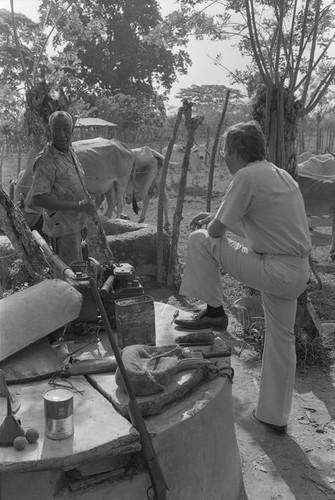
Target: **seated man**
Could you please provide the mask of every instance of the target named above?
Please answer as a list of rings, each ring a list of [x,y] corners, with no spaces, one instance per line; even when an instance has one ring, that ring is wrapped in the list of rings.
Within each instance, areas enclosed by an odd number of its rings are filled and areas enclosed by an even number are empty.
[[[298,296],[305,290],[309,275],[308,257],[311,251],[311,242],[303,200],[297,184],[289,174],[266,160],[266,142],[259,123],[252,121],[232,126],[225,134],[224,159],[232,177],[226,193],[216,214],[200,213],[191,220],[191,229],[207,225],[207,229],[198,229],[190,234],[187,259],[180,290],[181,295],[198,298],[207,304],[207,309],[192,319],[176,319],[175,323],[185,328],[193,329],[210,327],[225,330],[229,322],[223,308],[223,296],[221,282],[220,267],[240,282],[261,292],[265,318],[265,337],[260,388],[258,404],[253,416],[279,434],[285,434],[290,411],[294,386],[296,361],[294,327]],[[235,232],[236,227],[240,227],[247,243],[246,247],[226,237],[226,233],[229,229]]]

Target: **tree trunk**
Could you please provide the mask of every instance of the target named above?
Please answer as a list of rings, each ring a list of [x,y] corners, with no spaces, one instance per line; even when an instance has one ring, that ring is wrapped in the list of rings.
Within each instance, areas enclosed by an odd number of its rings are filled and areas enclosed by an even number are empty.
[[[39,246],[34,239],[29,228],[26,224],[22,213],[10,199],[6,193],[0,187],[0,228],[10,240],[18,256],[22,261],[34,283],[42,281],[50,269],[46,260],[40,250]]]
[[[285,169],[294,177],[296,176],[296,168],[297,164],[296,157],[296,142],[298,131],[298,123],[301,113],[301,106],[299,101],[294,100],[290,108],[288,107],[289,99],[289,91],[284,87],[275,87],[265,89],[263,86],[257,94],[253,107],[253,118],[260,123],[264,131],[266,137],[268,152],[268,159],[279,167]]]
[[[1,148],[0,163],[0,187],[2,187],[3,181],[2,183],[3,173],[3,164],[4,154],[5,144],[2,144]]]

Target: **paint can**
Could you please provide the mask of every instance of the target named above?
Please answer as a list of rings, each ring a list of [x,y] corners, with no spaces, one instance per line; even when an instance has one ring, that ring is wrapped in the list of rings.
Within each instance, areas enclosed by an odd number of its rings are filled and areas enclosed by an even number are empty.
[[[155,322],[154,301],[152,297],[148,295],[142,295],[129,298],[120,299],[115,301],[115,312],[117,335],[118,344],[121,349],[129,345],[140,344],[151,345],[155,345]]]
[[[60,440],[65,439],[73,435],[74,430],[73,423],[73,393],[67,389],[54,389],[47,391],[44,395],[45,427],[45,434],[49,439]]]

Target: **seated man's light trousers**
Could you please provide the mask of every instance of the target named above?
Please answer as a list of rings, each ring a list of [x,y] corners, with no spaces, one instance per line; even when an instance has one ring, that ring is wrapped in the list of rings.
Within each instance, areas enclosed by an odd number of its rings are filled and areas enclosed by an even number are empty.
[[[281,255],[259,254],[226,237],[211,238],[205,230],[201,229],[190,234],[187,260],[179,293],[186,296],[195,297],[214,307],[222,305],[224,301],[222,286],[220,268],[245,285],[261,291],[263,302],[265,321],[265,336],[260,387],[256,416],[260,420],[277,425],[286,425],[291,407],[294,385],[296,362],[294,327],[298,296],[305,290],[309,276],[308,258]]]

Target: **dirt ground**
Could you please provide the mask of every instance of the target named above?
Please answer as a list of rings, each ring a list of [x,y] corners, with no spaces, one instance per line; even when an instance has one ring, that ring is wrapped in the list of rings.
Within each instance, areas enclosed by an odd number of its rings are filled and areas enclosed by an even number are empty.
[[[246,342],[244,329],[232,313],[232,305],[235,300],[245,295],[246,291],[242,286],[227,276],[224,280],[226,295],[226,310],[229,315],[230,321],[227,333],[222,337],[233,349],[231,364],[235,372],[233,387],[233,405],[235,420],[235,427],[242,464],[244,487],[240,500],[304,500],[335,499],[335,372],[332,367],[322,364],[315,366],[299,365],[297,372],[293,405],[286,437],[280,437],[270,432],[253,418],[252,412],[257,400],[261,363],[260,354],[251,343]],[[320,292],[312,279],[310,297],[321,320],[335,320],[334,296],[335,278],[335,263],[329,260],[328,253],[330,241],[330,221],[327,217],[313,218],[313,258],[324,282],[324,288]],[[199,178],[199,188],[189,186],[185,200],[179,241],[178,252],[181,262],[185,259],[190,220],[196,213],[205,209],[206,200],[205,181],[205,173]],[[145,291],[153,296],[155,300],[169,303],[184,309],[190,309],[196,304],[187,302],[174,291],[158,287],[144,280],[143,284]],[[3,186],[8,193],[9,178],[15,178],[16,166],[16,157],[7,157],[3,167]],[[215,176],[213,202],[213,211],[218,207],[226,177],[220,172]],[[151,202],[146,222],[155,224],[157,205],[156,201]],[[172,220],[176,199],[174,194],[170,193],[170,216]],[[128,206],[126,210],[132,221],[137,219]]]

